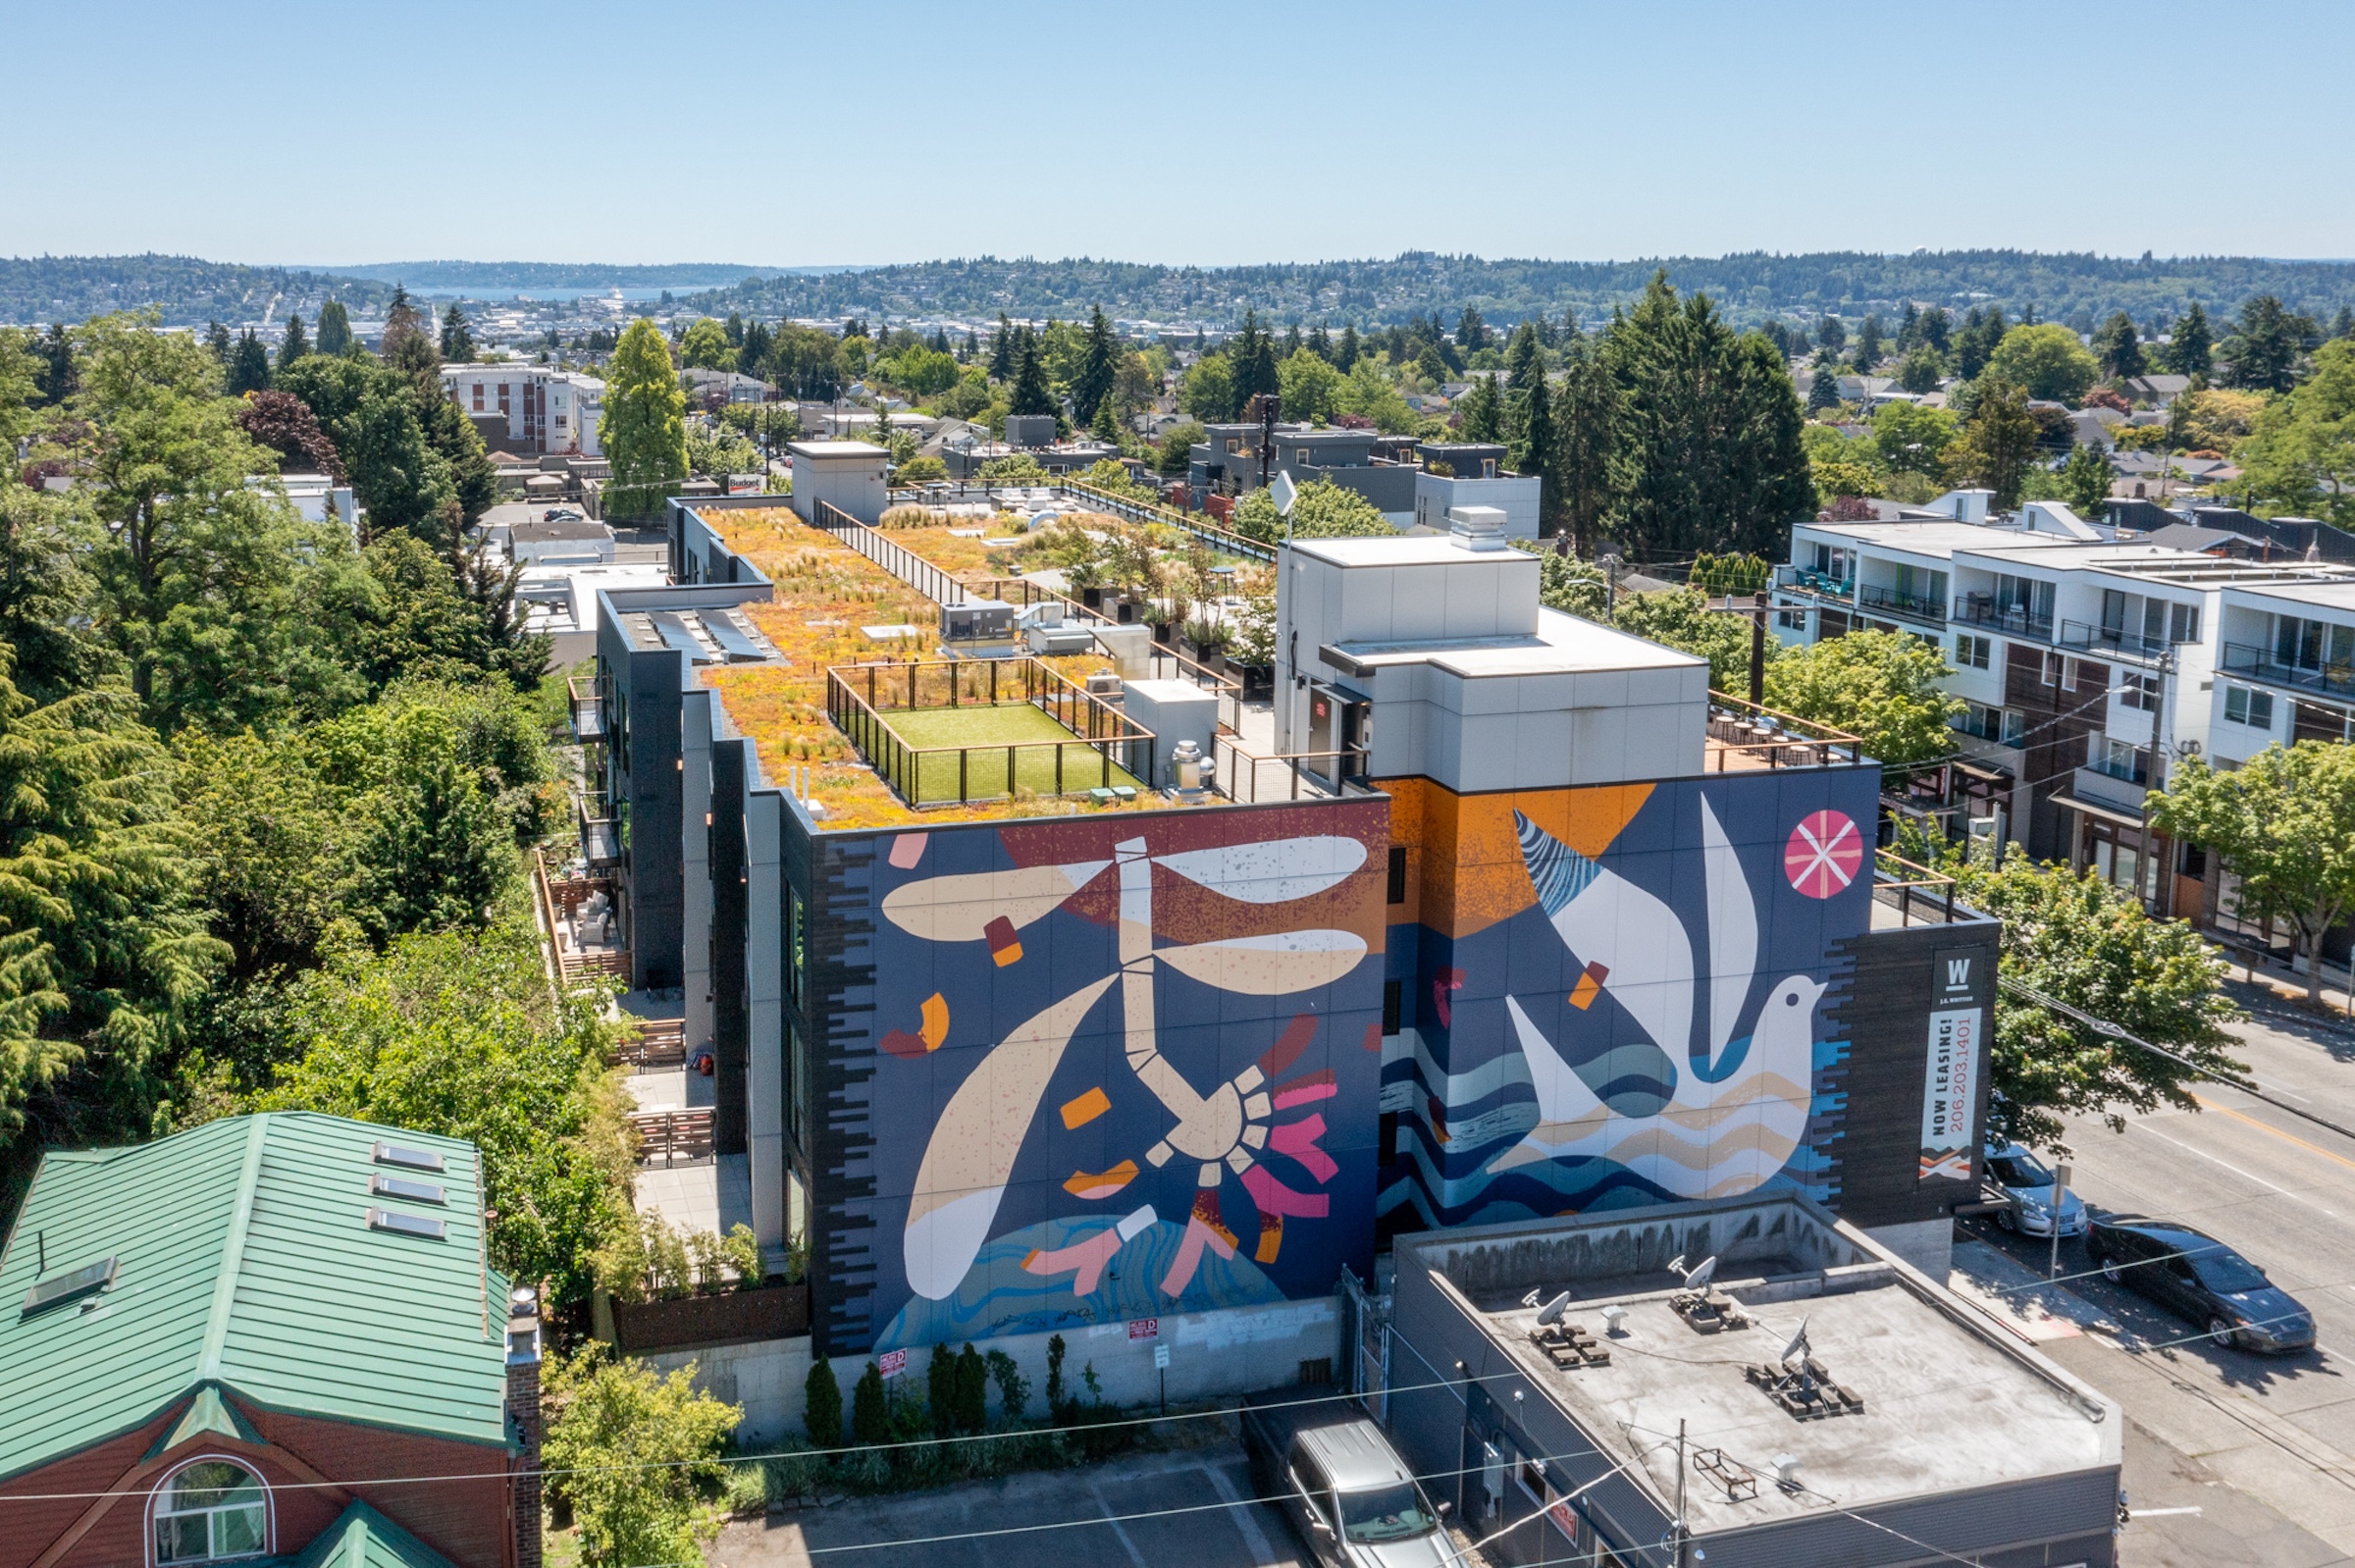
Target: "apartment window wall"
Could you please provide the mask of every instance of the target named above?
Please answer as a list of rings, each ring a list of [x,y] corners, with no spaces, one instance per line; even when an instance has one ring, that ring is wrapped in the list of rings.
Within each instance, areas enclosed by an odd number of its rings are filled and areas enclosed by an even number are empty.
[[[1988,637],[1959,632],[1954,638],[1953,660],[1958,669],[1989,670],[1992,664],[1993,641]]]
[[[2276,615],[2273,646],[2275,661],[2293,670],[2328,673],[2343,680],[2355,666],[2355,628],[2288,615]]]
[[[2226,685],[2224,690],[2225,719],[2235,724],[2270,732],[2274,724],[2274,697],[2271,693],[2234,685]]]

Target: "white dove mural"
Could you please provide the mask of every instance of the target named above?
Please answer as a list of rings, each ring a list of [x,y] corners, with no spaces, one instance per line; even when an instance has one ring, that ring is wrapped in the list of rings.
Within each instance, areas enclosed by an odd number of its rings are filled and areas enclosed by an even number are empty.
[[[1509,994],[1506,1002],[1538,1100],[1539,1122],[1520,1141],[1488,1164],[1490,1174],[1564,1158],[1606,1158],[1679,1197],[1712,1197],[1749,1192],[1782,1170],[1804,1137],[1811,1106],[1814,1009],[1826,986],[1806,975],[1793,974],[1772,985],[1747,1036],[1734,1036],[1756,970],[1758,924],[1755,904],[1740,860],[1705,797],[1700,799],[1709,936],[1706,1054],[1694,1048],[1692,1025],[1697,1000],[1694,943],[1665,903],[1555,839],[1516,812],[1522,855],[1543,911],[1588,977],[1629,1014],[1673,1064],[1675,1091],[1655,1115],[1628,1117],[1603,1104]]]

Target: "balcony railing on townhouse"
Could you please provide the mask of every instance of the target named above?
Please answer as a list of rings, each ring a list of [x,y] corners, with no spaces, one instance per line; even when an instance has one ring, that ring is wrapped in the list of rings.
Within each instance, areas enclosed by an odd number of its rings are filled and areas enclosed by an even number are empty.
[[[2171,652],[2172,645],[2164,639],[2150,639],[2133,632],[2071,620],[2062,620],[2056,641],[2058,646],[2071,650],[2156,663]]]
[[[2269,649],[2226,642],[2222,645],[2222,668],[2224,673],[2285,687],[2342,698],[2355,698],[2355,666],[2333,663],[2317,667],[2299,666],[2283,662]]]
[[[1886,848],[1875,851],[1874,901],[1896,912],[1900,924],[1953,923],[1956,918],[1956,878],[1902,858]]]
[[[1943,626],[1947,619],[1947,608],[1943,601],[1866,584],[1858,590],[1858,602],[1861,608],[1877,610]]]
[[[2000,603],[1982,594],[1964,594],[1955,601],[1952,618],[1955,623],[1987,629],[2029,640],[2050,641],[2055,623],[2050,613],[2041,613],[2015,603]]]
[[[1846,602],[1852,600],[1856,587],[1854,578],[1843,579],[1828,573],[1792,565],[1779,565],[1775,568],[1773,582],[1776,588]]]
[[[593,744],[603,741],[606,735],[602,707],[596,679],[570,675],[567,680],[570,725],[574,741],[581,744]]]

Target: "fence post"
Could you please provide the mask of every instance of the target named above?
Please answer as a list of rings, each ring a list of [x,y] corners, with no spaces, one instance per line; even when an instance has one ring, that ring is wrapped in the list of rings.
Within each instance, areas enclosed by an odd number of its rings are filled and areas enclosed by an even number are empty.
[[[960,787],[959,798],[961,804],[966,804],[969,798],[968,789],[969,748],[960,748]]]
[[[1006,749],[1006,772],[1007,776],[1006,795],[1010,800],[1015,796],[1017,788],[1017,766],[1018,747],[1010,744]]]

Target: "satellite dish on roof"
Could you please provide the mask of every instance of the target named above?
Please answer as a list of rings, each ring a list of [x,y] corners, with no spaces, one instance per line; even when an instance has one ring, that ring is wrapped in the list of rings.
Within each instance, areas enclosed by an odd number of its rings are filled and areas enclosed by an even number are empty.
[[[1778,1356],[1778,1363],[1786,1367],[1804,1360],[1812,1353],[1807,1333],[1807,1320],[1803,1318],[1801,1327]]]
[[[1680,1253],[1667,1264],[1668,1271],[1680,1276],[1686,1271],[1686,1256]]]
[[[1684,1285],[1688,1289],[1700,1289],[1713,1278],[1718,1260],[1712,1255],[1685,1276]]]
[[[1540,1326],[1550,1326],[1560,1321],[1571,1299],[1571,1292],[1564,1290],[1544,1305],[1539,1312],[1537,1321]]]
[[[1533,1287],[1521,1300],[1521,1304],[1526,1307],[1537,1307],[1542,1299],[1542,1287]]]

